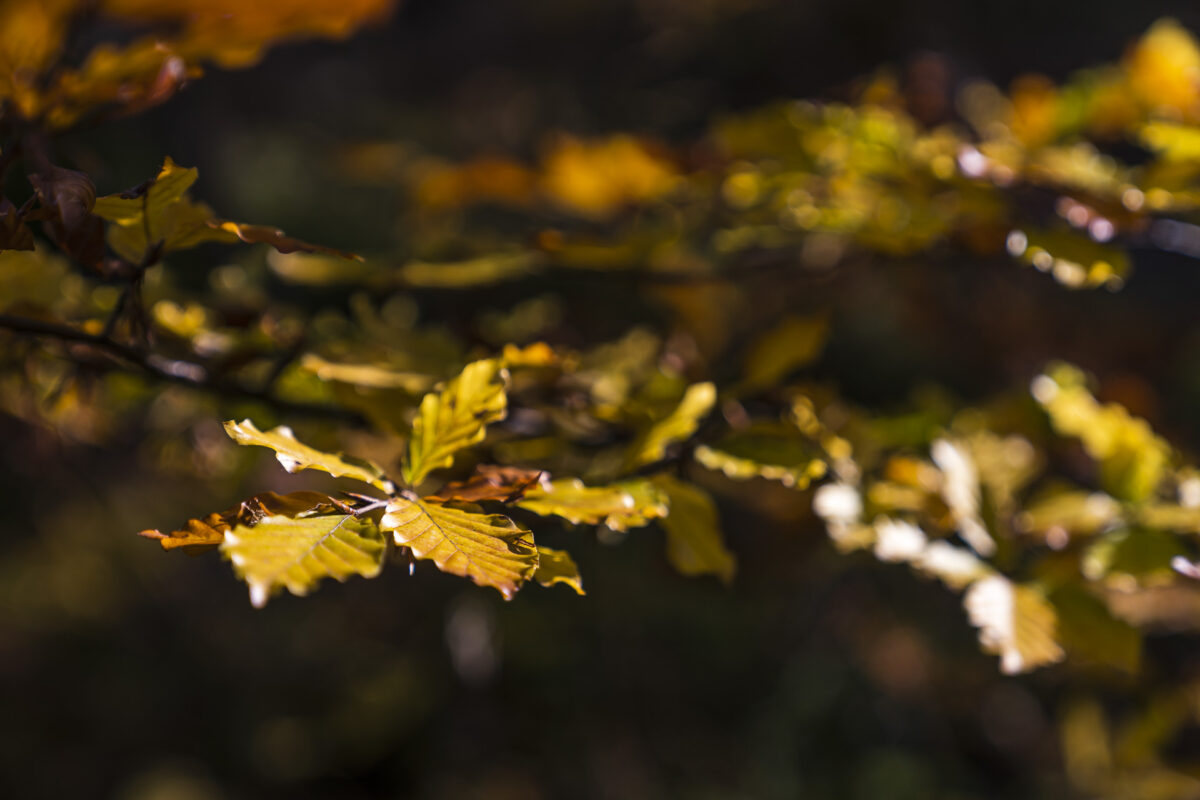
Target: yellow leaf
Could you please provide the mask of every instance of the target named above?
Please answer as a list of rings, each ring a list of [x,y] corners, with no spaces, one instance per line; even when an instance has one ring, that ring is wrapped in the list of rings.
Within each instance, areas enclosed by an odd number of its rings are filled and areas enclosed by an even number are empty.
[[[143,530],[138,535],[158,540],[164,550],[182,549],[187,552],[196,553],[214,548],[224,541],[226,533],[236,525],[251,526],[266,516],[281,515],[293,517],[320,510],[329,511],[343,508],[339,502],[322,493],[302,491],[283,495],[268,491],[244,501],[236,507],[222,512],[210,514],[203,519],[189,519],[182,529],[165,534],[158,530]]]
[[[240,524],[227,532],[220,546],[223,554],[231,560],[237,573],[249,586],[251,601],[255,607],[262,607],[273,593],[284,587],[297,596],[306,595],[322,578],[332,577],[342,582],[352,574],[370,578],[379,574],[386,550],[386,541],[375,524],[369,520],[356,518],[353,514],[336,513],[293,516],[275,515],[263,517],[251,525]]]
[[[710,495],[699,487],[678,480],[668,475],[659,475],[654,478],[654,484],[665,493],[669,502],[669,514],[660,522],[667,535],[667,555],[670,562],[683,575],[714,574],[728,585],[736,571],[736,558],[725,546],[720,528],[716,506]]]
[[[587,487],[577,479],[551,481],[549,486],[538,486],[529,491],[518,505],[522,508],[543,516],[558,515],[574,524],[604,525],[616,531],[647,525],[650,520],[666,516],[668,512],[668,501],[664,493],[647,480],[637,480],[598,487]]]
[[[585,594],[577,566],[571,556],[566,551],[538,546],[538,566],[533,578],[541,585],[547,587],[561,583],[570,587],[579,595]]]
[[[650,152],[648,148],[630,136],[620,135],[603,140],[586,141],[567,136],[560,137],[546,153],[542,183],[544,193],[565,208],[587,218],[602,219],[610,216],[626,205],[654,200],[668,193],[676,184],[678,176],[672,165]]]
[[[627,460],[630,468],[658,461],[665,457],[668,447],[686,439],[695,432],[703,418],[711,411],[716,399],[716,388],[712,382],[704,382],[689,386],[680,402],[670,415],[654,424],[633,447]]]
[[[503,515],[483,513],[478,506],[469,504],[442,505],[421,500],[398,497],[390,502],[381,521],[382,530],[393,533],[396,545],[409,547],[417,558],[432,560],[441,571],[471,578],[477,585],[494,587],[508,599],[536,572],[539,560],[532,533]]]
[[[451,466],[457,451],[484,439],[486,425],[504,418],[508,407],[505,389],[507,374],[498,360],[489,359],[470,363],[439,392],[430,393],[423,398],[414,425],[403,475],[410,486],[418,486],[432,470]]]
[[[332,362],[314,354],[305,354],[301,359],[299,366],[314,373],[320,380],[346,383],[356,386],[380,389],[399,389],[410,394],[416,394],[428,390],[435,380],[429,376],[421,373],[393,369],[389,367],[366,364],[348,364]]]
[[[279,426],[267,432],[260,431],[249,419],[239,422],[230,420],[224,423],[227,434],[240,445],[257,445],[275,450],[277,459],[287,472],[295,472],[305,469],[314,469],[326,472],[335,477],[349,477],[369,484],[389,493],[396,488],[379,467],[371,463],[321,451],[298,442],[291,429],[285,426]]]
[[[1076,368],[1061,364],[1052,367],[1032,381],[1031,392],[1047,413],[1054,428],[1061,435],[1078,437],[1089,455],[1100,463],[1101,481],[1105,489],[1119,499],[1137,502],[1149,498],[1165,476],[1171,453],[1168,443],[1154,434],[1146,420],[1132,416],[1126,409],[1115,403],[1101,405],[1086,388],[1084,375]]]
[[[999,655],[1001,659],[1001,671],[1007,674],[1023,673],[1062,660],[1065,654],[1057,639],[1057,617],[1054,609],[1038,589],[1025,585],[1017,585],[1001,575],[991,575],[976,582],[967,590],[963,603],[972,624],[979,629],[979,640],[985,651]]]

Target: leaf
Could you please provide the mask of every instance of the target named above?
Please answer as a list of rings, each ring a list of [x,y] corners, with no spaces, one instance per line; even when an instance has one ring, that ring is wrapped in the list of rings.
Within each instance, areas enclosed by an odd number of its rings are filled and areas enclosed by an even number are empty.
[[[124,227],[141,226],[147,217],[153,223],[160,219],[169,207],[179,201],[198,178],[198,169],[181,167],[168,156],[156,178],[130,190],[96,199],[93,211],[95,215]]]
[[[1069,583],[1054,589],[1048,597],[1058,617],[1058,635],[1063,645],[1072,656],[1112,666],[1131,674],[1136,674],[1140,668],[1142,638],[1137,629],[1113,616],[1103,602],[1084,587],[1076,583]]]
[[[1083,234],[1068,230],[1045,231],[1026,229],[1013,231],[1008,237],[1007,244],[1009,253],[1041,271],[1050,273],[1059,283],[1071,288],[1082,288],[1104,286],[1119,288],[1130,271],[1130,259],[1128,253],[1117,248],[1094,241]]]
[[[611,529],[621,531],[646,525],[653,519],[667,516],[669,506],[666,494],[647,480],[636,480],[599,487],[587,487],[578,479],[554,480],[546,486],[539,486],[530,490],[517,506],[543,516],[559,516],[574,524],[605,525]]]
[[[408,458],[403,471],[404,478],[410,486],[418,486],[432,470],[451,466],[457,451],[484,439],[486,425],[504,418],[507,410],[506,383],[508,374],[497,360],[489,359],[470,363],[439,392],[430,393],[423,398],[413,425],[413,434],[409,443]]]
[[[761,477],[779,481],[786,486],[804,490],[812,480],[825,476],[827,469],[824,454],[816,444],[791,427],[773,423],[759,423],[744,430],[733,431],[714,444],[696,447],[695,460],[707,468],[721,471],[728,477],[739,480]]]
[[[249,586],[251,602],[257,609],[263,607],[271,595],[285,586],[293,595],[303,596],[313,589],[322,578],[329,577],[342,581],[354,574],[369,578],[379,574],[386,551],[386,541],[373,521],[342,513],[265,516],[250,525],[240,524],[227,532],[220,546],[223,554],[231,560],[237,573]]]
[[[422,373],[396,370],[389,367],[366,364],[349,364],[332,362],[313,354],[305,354],[300,361],[301,367],[314,373],[322,380],[351,384],[355,386],[383,389],[399,389],[410,394],[415,394],[426,391],[431,387],[435,379]]]
[[[541,585],[547,588],[560,583],[575,590],[577,594],[582,595],[587,594],[584,590],[577,566],[571,556],[566,551],[538,546],[538,566],[533,578]]]
[[[544,260],[540,253],[532,252],[519,252],[511,254],[497,254],[456,262],[439,262],[411,261],[399,268],[399,279],[406,285],[416,287],[458,289],[490,285],[526,277],[534,273],[542,264]]]
[[[379,467],[369,462],[351,459],[312,448],[297,441],[291,429],[285,426],[279,426],[267,432],[259,431],[249,419],[239,423],[231,420],[224,423],[226,433],[240,445],[257,445],[275,450],[277,459],[286,471],[293,473],[305,469],[314,469],[326,472],[335,477],[349,477],[369,484],[391,494],[396,488]]]
[[[710,495],[699,487],[678,480],[668,475],[660,475],[653,479],[654,485],[663,491],[669,501],[669,514],[659,522],[666,532],[668,561],[682,574],[690,576],[712,574],[728,585],[736,572],[736,558],[726,547],[721,533],[716,505]]]
[[[523,497],[527,491],[546,480],[544,471],[510,466],[479,465],[473,475],[465,481],[451,482],[439,489],[436,495],[427,497],[430,501],[440,502],[459,501],[472,502],[495,501],[505,503],[513,503]]]
[[[628,464],[630,468],[655,462],[664,458],[669,447],[690,437],[697,429],[701,421],[711,410],[716,399],[716,388],[712,382],[704,382],[689,386],[679,404],[667,417],[653,424],[631,449]]]
[[[266,243],[282,254],[287,254],[297,252],[314,253],[337,256],[346,260],[365,261],[362,257],[352,253],[317,244],[313,244],[287,235],[280,229],[267,226],[240,223],[227,220],[209,219],[205,224],[211,229],[235,236],[242,241],[248,243]]]
[[[238,525],[251,526],[266,516],[281,515],[294,517],[302,514],[319,510],[345,509],[345,505],[323,493],[304,491],[284,495],[268,492],[257,495],[226,511],[211,514],[203,519],[189,519],[183,528],[166,534],[158,530],[143,530],[138,535],[158,540],[164,550],[182,549],[186,552],[195,554],[209,550],[221,544],[229,530]]]
[[[751,392],[774,386],[791,372],[814,361],[824,347],[829,332],[829,321],[825,316],[807,317],[792,315],[783,319],[760,337],[747,353],[742,386],[743,390]]]
[[[976,582],[968,589],[963,602],[972,625],[979,628],[979,641],[985,651],[1001,657],[1001,671],[1010,675],[1029,671],[1062,660],[1065,654],[1057,639],[1057,617],[1054,609],[1039,590],[1027,585],[1019,585],[1000,575],[992,575]]]
[[[31,251],[35,249],[34,241],[32,232],[25,223],[19,210],[6,198],[0,198],[0,250],[14,250]]]
[[[1101,581],[1120,589],[1133,590],[1144,586],[1169,583],[1174,579],[1173,560],[1187,552],[1179,538],[1164,531],[1132,528],[1110,532],[1096,539],[1082,556],[1080,565],[1082,573],[1090,580]]]
[[[1101,481],[1105,489],[1119,499],[1137,502],[1147,499],[1156,489],[1165,476],[1171,453],[1168,443],[1155,435],[1146,420],[1132,416],[1124,407],[1114,403],[1101,406],[1087,389],[1083,373],[1074,367],[1059,363],[1032,381],[1031,393],[1046,411],[1055,430],[1061,435],[1078,437],[1089,455],[1100,463]]]
[[[409,547],[417,559],[431,559],[441,571],[468,577],[478,585],[495,587],[508,599],[512,598],[524,582],[532,576],[538,567],[538,551],[534,545],[532,533],[501,514],[484,514],[479,507],[471,504],[442,505],[425,500],[397,497],[390,502],[381,521],[382,530],[393,533],[396,545]]]
[[[1069,490],[1046,494],[1030,502],[1015,520],[1020,530],[1043,535],[1048,539],[1062,534],[1077,535],[1091,535],[1109,526],[1120,518],[1121,511],[1120,504],[1106,493]]]

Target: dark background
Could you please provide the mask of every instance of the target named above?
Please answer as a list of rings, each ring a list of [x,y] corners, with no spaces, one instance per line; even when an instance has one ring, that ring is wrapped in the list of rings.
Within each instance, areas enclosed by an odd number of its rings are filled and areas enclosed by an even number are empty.
[[[1072,796],[1058,750],[1056,722],[1067,694],[1082,685],[1132,703],[1167,673],[1188,674],[1196,662],[1194,637],[1159,637],[1150,643],[1151,674],[1143,683],[1056,668],[1026,678],[1005,678],[978,648],[955,595],[867,556],[839,557],[787,493],[761,487],[762,509],[726,508],[724,521],[741,569],[733,587],[679,577],[666,565],[660,531],[636,530],[617,546],[562,537],[579,557],[589,594],[529,589],[512,603],[427,568],[322,588],[311,598],[280,597],[258,612],[219,559],[167,557],[132,533],[228,505],[241,488],[157,472],[119,442],[107,449],[71,444],[7,418],[0,420],[0,498],[5,499],[0,557],[0,796],[157,799],[226,797],[633,798],[1019,798]],[[953,79],[982,76],[1002,84],[1031,70],[1062,80],[1073,69],[1114,59],[1157,18],[1167,14],[1200,31],[1194,3],[954,2],[664,0],[571,2],[406,2],[388,25],[347,42],[282,46],[251,71],[211,74],[162,108],[62,143],[106,192],[137,184],[153,173],[164,154],[201,169],[197,193],[231,218],[270,222],[310,239],[370,251],[402,250],[403,193],[344,181],[333,165],[338,147],[358,141],[403,141],[440,156],[463,158],[483,153],[532,154],[547,131],[635,131],[675,143],[691,140],[717,115],[788,97],[842,97],[853,80],[887,63],[900,74],[930,51],[943,56]],[[925,379],[936,379],[967,398],[1024,382],[1047,357],[1069,357],[1107,377],[1140,376],[1152,420],[1186,447],[1197,444],[1200,352],[1194,332],[1195,263],[1144,251],[1123,294],[1066,292],[1038,274],[998,265],[964,277],[954,263],[910,265],[860,278],[879,301],[848,317],[822,369],[858,398],[896,402]],[[265,458],[242,482],[255,490],[302,486]],[[1197,754],[1185,735],[1172,755],[1186,766]],[[472,655],[455,638],[487,643]]]

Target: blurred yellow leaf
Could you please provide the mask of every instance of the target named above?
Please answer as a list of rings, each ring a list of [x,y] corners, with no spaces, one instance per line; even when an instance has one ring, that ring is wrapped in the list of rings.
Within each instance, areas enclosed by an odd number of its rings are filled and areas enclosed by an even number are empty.
[[[1001,671],[1007,674],[1023,673],[1062,660],[1065,654],[1057,639],[1057,617],[1054,609],[1039,590],[1031,586],[1016,584],[1001,575],[991,575],[972,584],[964,597],[964,606],[973,625],[979,629],[979,640],[985,651],[999,655]]]
[[[682,574],[690,576],[712,574],[727,584],[731,582],[736,569],[736,559],[723,542],[716,506],[710,495],[700,488],[664,474],[654,477],[654,484],[666,494],[670,511],[660,522],[666,533],[668,561]]]

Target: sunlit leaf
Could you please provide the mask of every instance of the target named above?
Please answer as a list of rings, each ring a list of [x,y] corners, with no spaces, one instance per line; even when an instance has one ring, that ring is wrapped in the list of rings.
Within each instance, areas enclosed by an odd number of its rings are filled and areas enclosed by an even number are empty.
[[[1121,509],[1118,502],[1105,493],[1070,490],[1044,494],[1027,504],[1017,519],[1017,525],[1023,531],[1040,534],[1052,540],[1057,535],[1056,531],[1071,535],[1087,535],[1095,533],[1109,526],[1120,518]]]
[[[1187,552],[1177,537],[1163,531],[1144,529],[1122,529],[1103,535],[1091,543],[1081,560],[1081,571],[1089,580],[1103,580],[1119,588],[1135,589],[1140,586],[1169,583],[1175,578],[1172,561]]]
[[[628,460],[631,467],[653,463],[664,458],[669,447],[690,437],[696,430],[703,419],[711,411],[716,399],[716,388],[712,382],[689,385],[677,407],[665,418],[655,423],[640,437],[631,450]]]
[[[415,372],[398,370],[387,367],[367,364],[334,363],[314,354],[305,354],[299,362],[302,367],[314,373],[322,380],[340,382],[365,387],[383,389],[399,389],[411,394],[416,394],[428,390],[435,381],[431,376]]]
[[[1145,420],[1133,416],[1121,406],[1113,403],[1101,405],[1086,388],[1084,374],[1068,365],[1056,365],[1034,380],[1031,387],[1032,394],[1047,412],[1056,431],[1063,435],[1079,437],[1089,455],[1099,462],[1103,487],[1118,498],[1133,501],[1142,501],[1152,494],[1162,480],[1171,455],[1170,446],[1155,434]]]
[[[993,575],[976,582],[968,589],[963,601],[972,625],[979,628],[979,641],[985,651],[999,655],[1001,671],[1007,674],[1023,673],[1062,660],[1065,654],[1057,639],[1057,615],[1040,590],[1028,585],[1015,584],[1003,576]]]
[[[465,288],[488,285],[521,278],[533,273],[542,261],[540,254],[520,252],[513,254],[497,254],[456,262],[441,262],[411,261],[399,268],[399,278],[404,285],[431,288]]]
[[[653,519],[668,515],[669,502],[664,492],[648,480],[635,480],[605,486],[587,487],[579,479],[554,480],[547,486],[539,486],[530,490],[518,504],[522,508],[543,516],[559,516],[574,524],[605,525],[615,531],[646,525]]]
[[[758,477],[779,481],[787,486],[803,489],[813,480],[825,476],[827,469],[825,455],[818,445],[789,426],[772,423],[754,425],[746,430],[733,431],[712,445],[701,445],[695,449],[695,460],[710,469],[719,470],[729,477],[740,480]]]
[[[231,560],[237,573],[249,586],[251,601],[255,607],[262,607],[272,594],[285,586],[293,595],[304,596],[323,578],[332,577],[342,582],[353,574],[369,578],[379,574],[386,550],[386,541],[373,521],[344,513],[316,513],[312,514],[264,516],[252,525],[239,524],[227,533],[220,546],[223,554]]]
[[[273,227],[234,222],[229,220],[209,219],[204,223],[212,230],[232,235],[246,243],[266,243],[279,252],[285,254],[298,252],[331,255],[350,260],[363,261],[362,257],[352,253],[317,244],[310,243],[287,235],[281,230]]]
[[[510,600],[524,582],[534,575],[539,563],[538,552],[530,532],[503,515],[485,513],[476,505],[447,505],[398,497],[391,501],[381,522],[382,529],[393,534],[396,544],[410,548],[417,559],[432,559],[440,570],[469,578],[481,586],[492,586]]]
[[[303,444],[296,439],[291,429],[285,426],[279,426],[267,432],[260,431],[248,418],[240,423],[232,420],[225,422],[225,431],[237,444],[267,447],[275,451],[277,459],[287,472],[295,472],[305,469],[314,469],[326,472],[335,477],[347,477],[362,481],[387,492],[393,491],[395,487],[385,476],[380,468],[371,463],[321,451]]]
[[[736,557],[726,548],[720,528],[716,505],[708,493],[696,486],[664,474],[654,477],[654,485],[663,491],[669,503],[669,513],[660,523],[666,532],[668,560],[682,575],[714,574],[727,584],[732,580],[736,567]]]
[[[1055,230],[1047,231],[1024,229],[1010,233],[1007,241],[1008,251],[1013,255],[1043,272],[1048,272],[1059,282],[1071,288],[1105,286],[1120,287],[1130,271],[1130,259],[1127,253],[1115,247],[1092,240],[1082,233],[1069,230]]]
[[[182,528],[165,534],[158,530],[144,530],[138,535],[157,540],[165,551],[180,548],[187,552],[202,552],[216,547],[224,541],[226,533],[236,526],[252,526],[265,517],[275,515],[294,517],[317,512],[346,511],[345,505],[322,493],[304,491],[281,495],[271,492],[257,495],[226,511],[211,514],[202,519],[189,519]]]
[[[486,425],[504,418],[507,408],[505,388],[507,374],[497,359],[489,359],[470,363],[439,392],[430,393],[423,398],[414,425],[403,475],[410,486],[418,486],[431,471],[452,465],[455,452],[483,440]]]
[[[571,588],[579,595],[585,594],[577,566],[571,556],[566,551],[538,546],[538,566],[533,578],[541,585],[547,587],[562,583]]]

